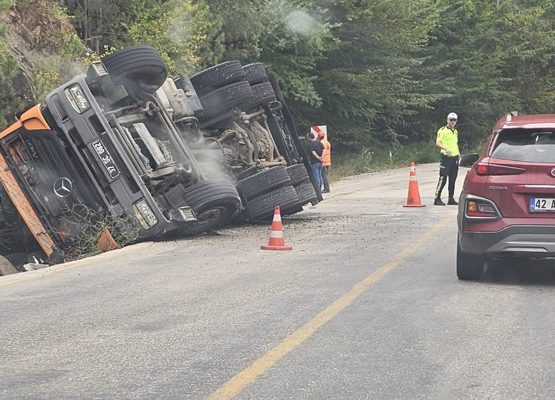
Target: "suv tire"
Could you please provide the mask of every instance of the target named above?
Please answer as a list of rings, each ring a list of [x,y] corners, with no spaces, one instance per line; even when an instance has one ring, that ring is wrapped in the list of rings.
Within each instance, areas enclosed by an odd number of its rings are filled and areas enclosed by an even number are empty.
[[[480,255],[466,253],[461,250],[459,242],[457,238],[457,273],[458,279],[463,280],[475,281],[481,279],[483,275],[484,257]]]

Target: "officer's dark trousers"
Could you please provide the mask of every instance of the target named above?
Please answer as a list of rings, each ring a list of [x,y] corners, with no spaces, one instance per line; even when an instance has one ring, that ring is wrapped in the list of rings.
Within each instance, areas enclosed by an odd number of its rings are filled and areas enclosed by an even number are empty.
[[[436,189],[435,197],[440,199],[442,191],[446,184],[448,178],[449,182],[448,188],[449,198],[453,198],[455,190],[455,183],[457,178],[458,172],[458,168],[457,161],[459,156],[451,157],[443,155],[440,162],[439,179]]]

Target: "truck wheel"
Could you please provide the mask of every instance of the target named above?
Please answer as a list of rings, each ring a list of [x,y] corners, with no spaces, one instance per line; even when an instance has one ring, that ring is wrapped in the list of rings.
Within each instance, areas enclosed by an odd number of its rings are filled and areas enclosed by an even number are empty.
[[[269,192],[284,185],[290,185],[290,179],[285,166],[276,166],[250,176],[239,181],[237,187],[239,191],[245,199],[251,199],[261,194]]]
[[[192,83],[199,96],[205,95],[217,89],[239,81],[245,80],[245,73],[239,61],[234,60],[221,63],[200,72],[190,77]]]
[[[309,203],[315,206],[318,202],[317,195],[311,182],[307,179],[294,187],[298,197],[298,202],[291,208],[287,208],[283,210],[283,215],[291,215],[303,211],[303,206]]]
[[[461,250],[458,238],[457,239],[457,275],[458,279],[463,280],[475,281],[481,279],[483,275],[484,258],[482,255],[478,255],[466,253]]]
[[[234,185],[230,180],[223,180],[219,181],[206,181],[195,184],[186,189],[183,195],[185,202],[192,208],[196,215],[198,221],[189,223],[183,223],[178,230],[185,235],[192,235],[204,232],[221,227],[233,216],[240,210],[241,206],[240,198]]]
[[[239,81],[215,90],[203,96],[200,96],[200,100],[204,109],[204,120],[215,117],[219,115],[227,112],[240,105],[252,103],[254,98],[253,92],[248,82],[244,81]]]
[[[13,274],[18,272],[8,259],[2,256],[0,256],[0,276],[3,276]]]
[[[141,85],[143,91],[147,90],[150,93],[154,93],[165,81],[168,74],[167,69],[160,55],[150,46],[140,45],[126,48],[103,58],[102,62],[111,76],[112,80],[115,84],[121,84],[133,93],[137,93],[137,82]]]
[[[291,181],[291,185],[295,186],[301,183],[310,179],[306,168],[304,164],[300,163],[299,164],[295,164],[287,167],[287,171]]]
[[[245,105],[245,109],[248,110],[253,109],[257,107],[264,106],[268,104],[277,100],[275,93],[272,86],[269,82],[263,82],[252,86],[251,87],[254,97],[253,101]]]
[[[300,204],[304,205],[310,202],[312,205],[316,205],[318,202],[317,195],[313,185],[309,180],[305,181],[295,186],[295,189],[299,198]]]
[[[281,209],[289,209],[294,207],[299,200],[296,192],[292,185],[286,185],[278,188],[270,192],[263,194],[248,201],[246,205],[247,216],[250,221],[256,221],[265,220],[271,218],[274,212],[275,206],[280,206]]]
[[[245,78],[251,85],[255,85],[264,82],[268,82],[268,76],[264,67],[262,63],[258,62],[249,64],[243,66],[243,70],[245,74]]]

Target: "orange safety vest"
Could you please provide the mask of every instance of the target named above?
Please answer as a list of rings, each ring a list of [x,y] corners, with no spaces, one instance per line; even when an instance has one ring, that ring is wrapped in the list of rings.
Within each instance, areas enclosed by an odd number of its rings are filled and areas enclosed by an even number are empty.
[[[322,166],[327,167],[331,166],[331,145],[329,141],[325,139],[321,140],[322,145],[323,144],[325,152],[322,162]]]

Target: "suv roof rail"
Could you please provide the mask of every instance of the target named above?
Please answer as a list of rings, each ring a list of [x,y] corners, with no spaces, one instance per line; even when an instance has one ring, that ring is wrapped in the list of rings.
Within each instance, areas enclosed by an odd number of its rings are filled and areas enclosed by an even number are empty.
[[[518,111],[510,111],[510,112],[506,114],[506,121],[509,122],[513,119],[511,118],[518,116]]]

